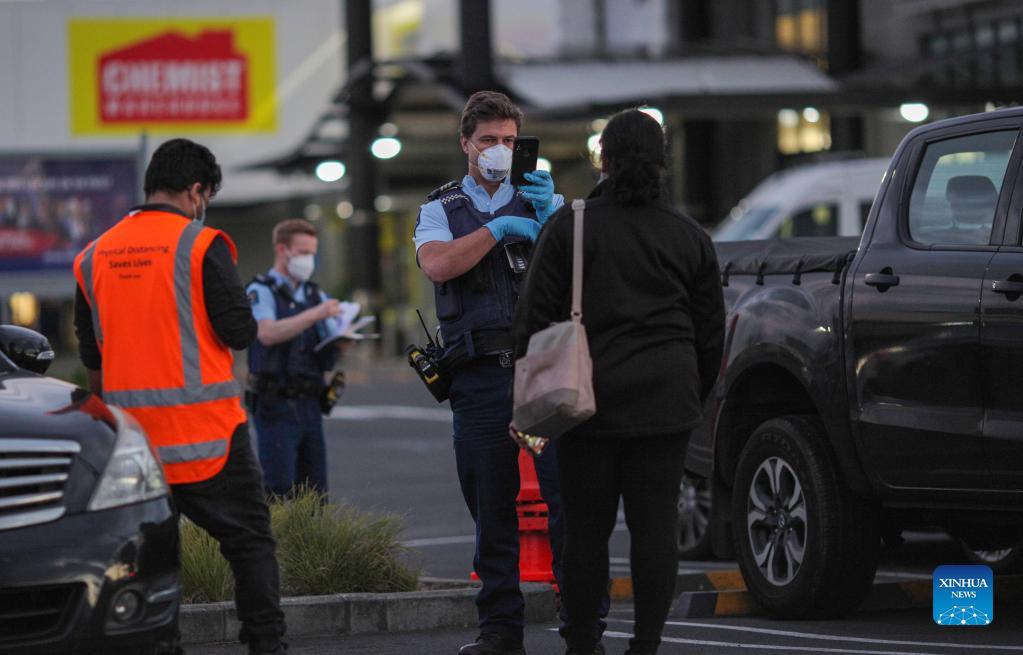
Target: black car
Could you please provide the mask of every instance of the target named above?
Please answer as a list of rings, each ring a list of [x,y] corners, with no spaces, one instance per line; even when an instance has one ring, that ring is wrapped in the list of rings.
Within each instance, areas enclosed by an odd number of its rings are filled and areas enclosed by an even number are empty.
[[[0,653],[157,653],[174,642],[180,594],[178,528],[164,476],[140,426],[129,416],[79,387],[42,375],[54,355],[46,339],[32,330],[0,325]]]

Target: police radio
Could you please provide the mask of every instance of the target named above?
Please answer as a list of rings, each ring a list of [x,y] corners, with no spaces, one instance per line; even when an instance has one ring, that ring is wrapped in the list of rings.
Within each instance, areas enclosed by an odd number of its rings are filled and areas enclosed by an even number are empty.
[[[424,383],[429,391],[439,403],[447,400],[451,382],[450,376],[442,370],[440,359],[443,349],[432,338],[420,312],[416,310],[427,337],[427,346],[423,348],[414,344],[408,346],[405,351],[409,364]]]

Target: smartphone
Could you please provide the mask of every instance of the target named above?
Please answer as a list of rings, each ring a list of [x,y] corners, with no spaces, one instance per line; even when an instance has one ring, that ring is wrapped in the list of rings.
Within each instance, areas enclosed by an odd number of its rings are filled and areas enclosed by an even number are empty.
[[[516,274],[524,274],[528,267],[529,252],[524,242],[506,243],[505,249],[510,268]]]
[[[516,187],[531,184],[524,177],[524,173],[536,171],[539,147],[539,138],[531,136],[520,136],[515,139],[513,150],[513,157],[509,183]]]

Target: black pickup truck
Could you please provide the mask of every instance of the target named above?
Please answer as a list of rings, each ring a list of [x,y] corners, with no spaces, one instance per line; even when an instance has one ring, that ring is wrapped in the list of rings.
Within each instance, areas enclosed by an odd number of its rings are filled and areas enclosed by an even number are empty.
[[[821,238],[717,244],[727,308],[725,354],[706,426],[691,439],[687,468],[690,479],[709,483],[702,500],[714,496],[707,537],[717,556],[736,556],[750,592],[771,615],[791,618],[835,616],[857,607],[875,575],[881,532],[920,526],[942,527],[977,549],[999,549],[1017,544],[1023,536],[1023,172],[1023,107],[948,120],[917,128],[902,141],[885,173],[861,238]]]

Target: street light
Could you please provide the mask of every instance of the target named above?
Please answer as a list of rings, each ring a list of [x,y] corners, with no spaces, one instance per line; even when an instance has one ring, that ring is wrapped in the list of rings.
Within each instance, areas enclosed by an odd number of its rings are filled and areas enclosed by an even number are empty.
[[[899,109],[901,117],[910,122],[918,123],[927,119],[929,115],[929,107],[923,103],[903,103]]]
[[[664,122],[664,117],[662,111],[656,108],[650,107],[645,107],[640,109],[640,111],[650,116],[656,120],[658,124],[663,126]]]
[[[346,170],[344,163],[334,160],[326,160],[317,165],[315,173],[317,178],[325,182],[335,182],[344,177]]]
[[[591,160],[591,163],[596,167],[600,166],[601,145],[600,143],[601,137],[598,133],[589,137],[587,141],[587,145]]]
[[[398,155],[402,147],[400,140],[393,137],[381,137],[374,140],[370,148],[373,155],[379,159],[390,159]]]

